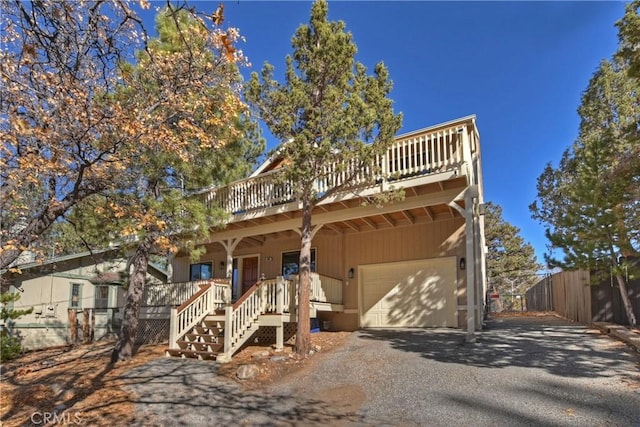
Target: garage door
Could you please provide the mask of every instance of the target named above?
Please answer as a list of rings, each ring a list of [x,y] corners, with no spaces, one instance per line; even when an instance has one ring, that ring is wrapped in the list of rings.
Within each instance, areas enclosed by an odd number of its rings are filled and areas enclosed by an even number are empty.
[[[456,257],[446,257],[413,261],[360,266],[359,271],[362,301],[361,327],[457,327],[456,314]]]

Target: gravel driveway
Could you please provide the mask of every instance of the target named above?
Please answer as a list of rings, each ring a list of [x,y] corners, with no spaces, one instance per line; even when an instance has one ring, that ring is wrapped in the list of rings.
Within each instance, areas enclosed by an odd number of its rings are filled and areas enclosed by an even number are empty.
[[[156,360],[129,373],[130,386],[139,396],[136,406],[140,425],[186,426],[277,425],[445,426],[454,425],[472,426],[565,425],[596,426],[607,425],[640,426],[640,388],[639,355],[613,339],[590,332],[587,328],[552,317],[502,318],[491,320],[475,344],[464,344],[464,331],[445,329],[366,330],[353,333],[343,347],[329,354],[319,354],[313,370],[302,370],[269,389],[245,391],[236,384],[216,377],[214,363],[174,359]]]

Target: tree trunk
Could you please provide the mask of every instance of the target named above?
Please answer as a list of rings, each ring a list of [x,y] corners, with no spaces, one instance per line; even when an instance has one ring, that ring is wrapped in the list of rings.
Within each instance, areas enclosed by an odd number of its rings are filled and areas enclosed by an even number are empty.
[[[75,309],[68,309],[68,319],[69,323],[70,339],[72,345],[75,345],[77,341],[77,321],[76,323],[77,315]]]
[[[301,247],[299,265],[298,305],[298,317],[296,339],[295,345],[297,354],[302,355],[308,355],[311,348],[310,323],[310,309],[309,305],[310,297],[310,273],[312,232],[311,227],[312,212],[313,206],[309,201],[309,196],[303,198],[301,241]]]
[[[140,312],[140,306],[143,294],[147,271],[152,238],[146,237],[138,246],[132,261],[133,269],[129,281],[129,287],[125,304],[120,338],[117,343],[111,361],[128,360],[132,357],[134,344],[137,332]]]
[[[636,328],[636,318],[633,311],[633,307],[629,298],[628,292],[624,278],[619,272],[616,277],[618,283],[621,296],[625,309],[629,323],[630,328]]]

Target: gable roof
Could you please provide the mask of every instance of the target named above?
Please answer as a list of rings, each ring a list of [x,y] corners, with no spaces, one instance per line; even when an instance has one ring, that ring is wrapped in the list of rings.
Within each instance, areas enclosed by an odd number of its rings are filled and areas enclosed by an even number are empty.
[[[108,248],[91,251],[87,251],[50,258],[40,262],[30,262],[13,266],[12,268],[17,268],[22,271],[28,270],[80,259],[89,257],[100,256],[96,262],[102,262],[124,257],[116,257],[117,248]],[[150,262],[148,265],[151,274],[162,277],[166,280],[167,272],[159,266]],[[90,280],[94,283],[100,282],[104,283],[119,282],[120,278],[113,277],[109,274],[105,274]],[[1,269],[0,275],[6,274],[10,269]]]

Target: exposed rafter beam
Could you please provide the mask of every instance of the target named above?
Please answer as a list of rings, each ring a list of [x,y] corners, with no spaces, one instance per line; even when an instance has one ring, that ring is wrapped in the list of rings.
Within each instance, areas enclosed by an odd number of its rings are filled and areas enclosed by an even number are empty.
[[[402,213],[408,221],[412,224],[416,223],[415,222],[415,219],[411,213],[409,211],[403,210]]]
[[[350,228],[357,232],[361,231],[360,230],[358,226],[351,221],[349,220],[343,222]]]
[[[387,214],[382,214],[383,219],[392,227],[395,227],[395,221]]]
[[[362,220],[375,230],[376,229],[378,228],[378,224],[374,222],[371,218],[365,217],[360,219],[362,219]]]
[[[369,216],[386,214],[402,210],[419,208],[441,204],[446,204],[456,200],[461,192],[459,189],[450,189],[428,197],[414,197],[406,198],[402,201],[386,204],[382,207],[378,207],[373,205],[359,206],[353,208],[323,213],[319,213],[313,216],[314,223],[327,223],[341,221]],[[268,223],[257,226],[252,226],[233,229],[225,229],[217,231],[213,231],[211,235],[211,242],[221,241],[225,239],[257,235],[276,232],[280,231],[291,230],[300,226],[300,222],[299,218],[293,218],[272,223]]]
[[[429,219],[429,220],[433,221],[434,219],[433,214],[428,206],[426,206],[422,208],[424,210],[426,214]]]
[[[334,224],[325,224],[325,226],[323,226],[341,234],[343,233],[343,230],[339,227]]]
[[[262,236],[258,237],[245,237],[244,239],[249,241],[253,243],[261,246],[265,243],[266,239],[266,237],[265,236]]]

